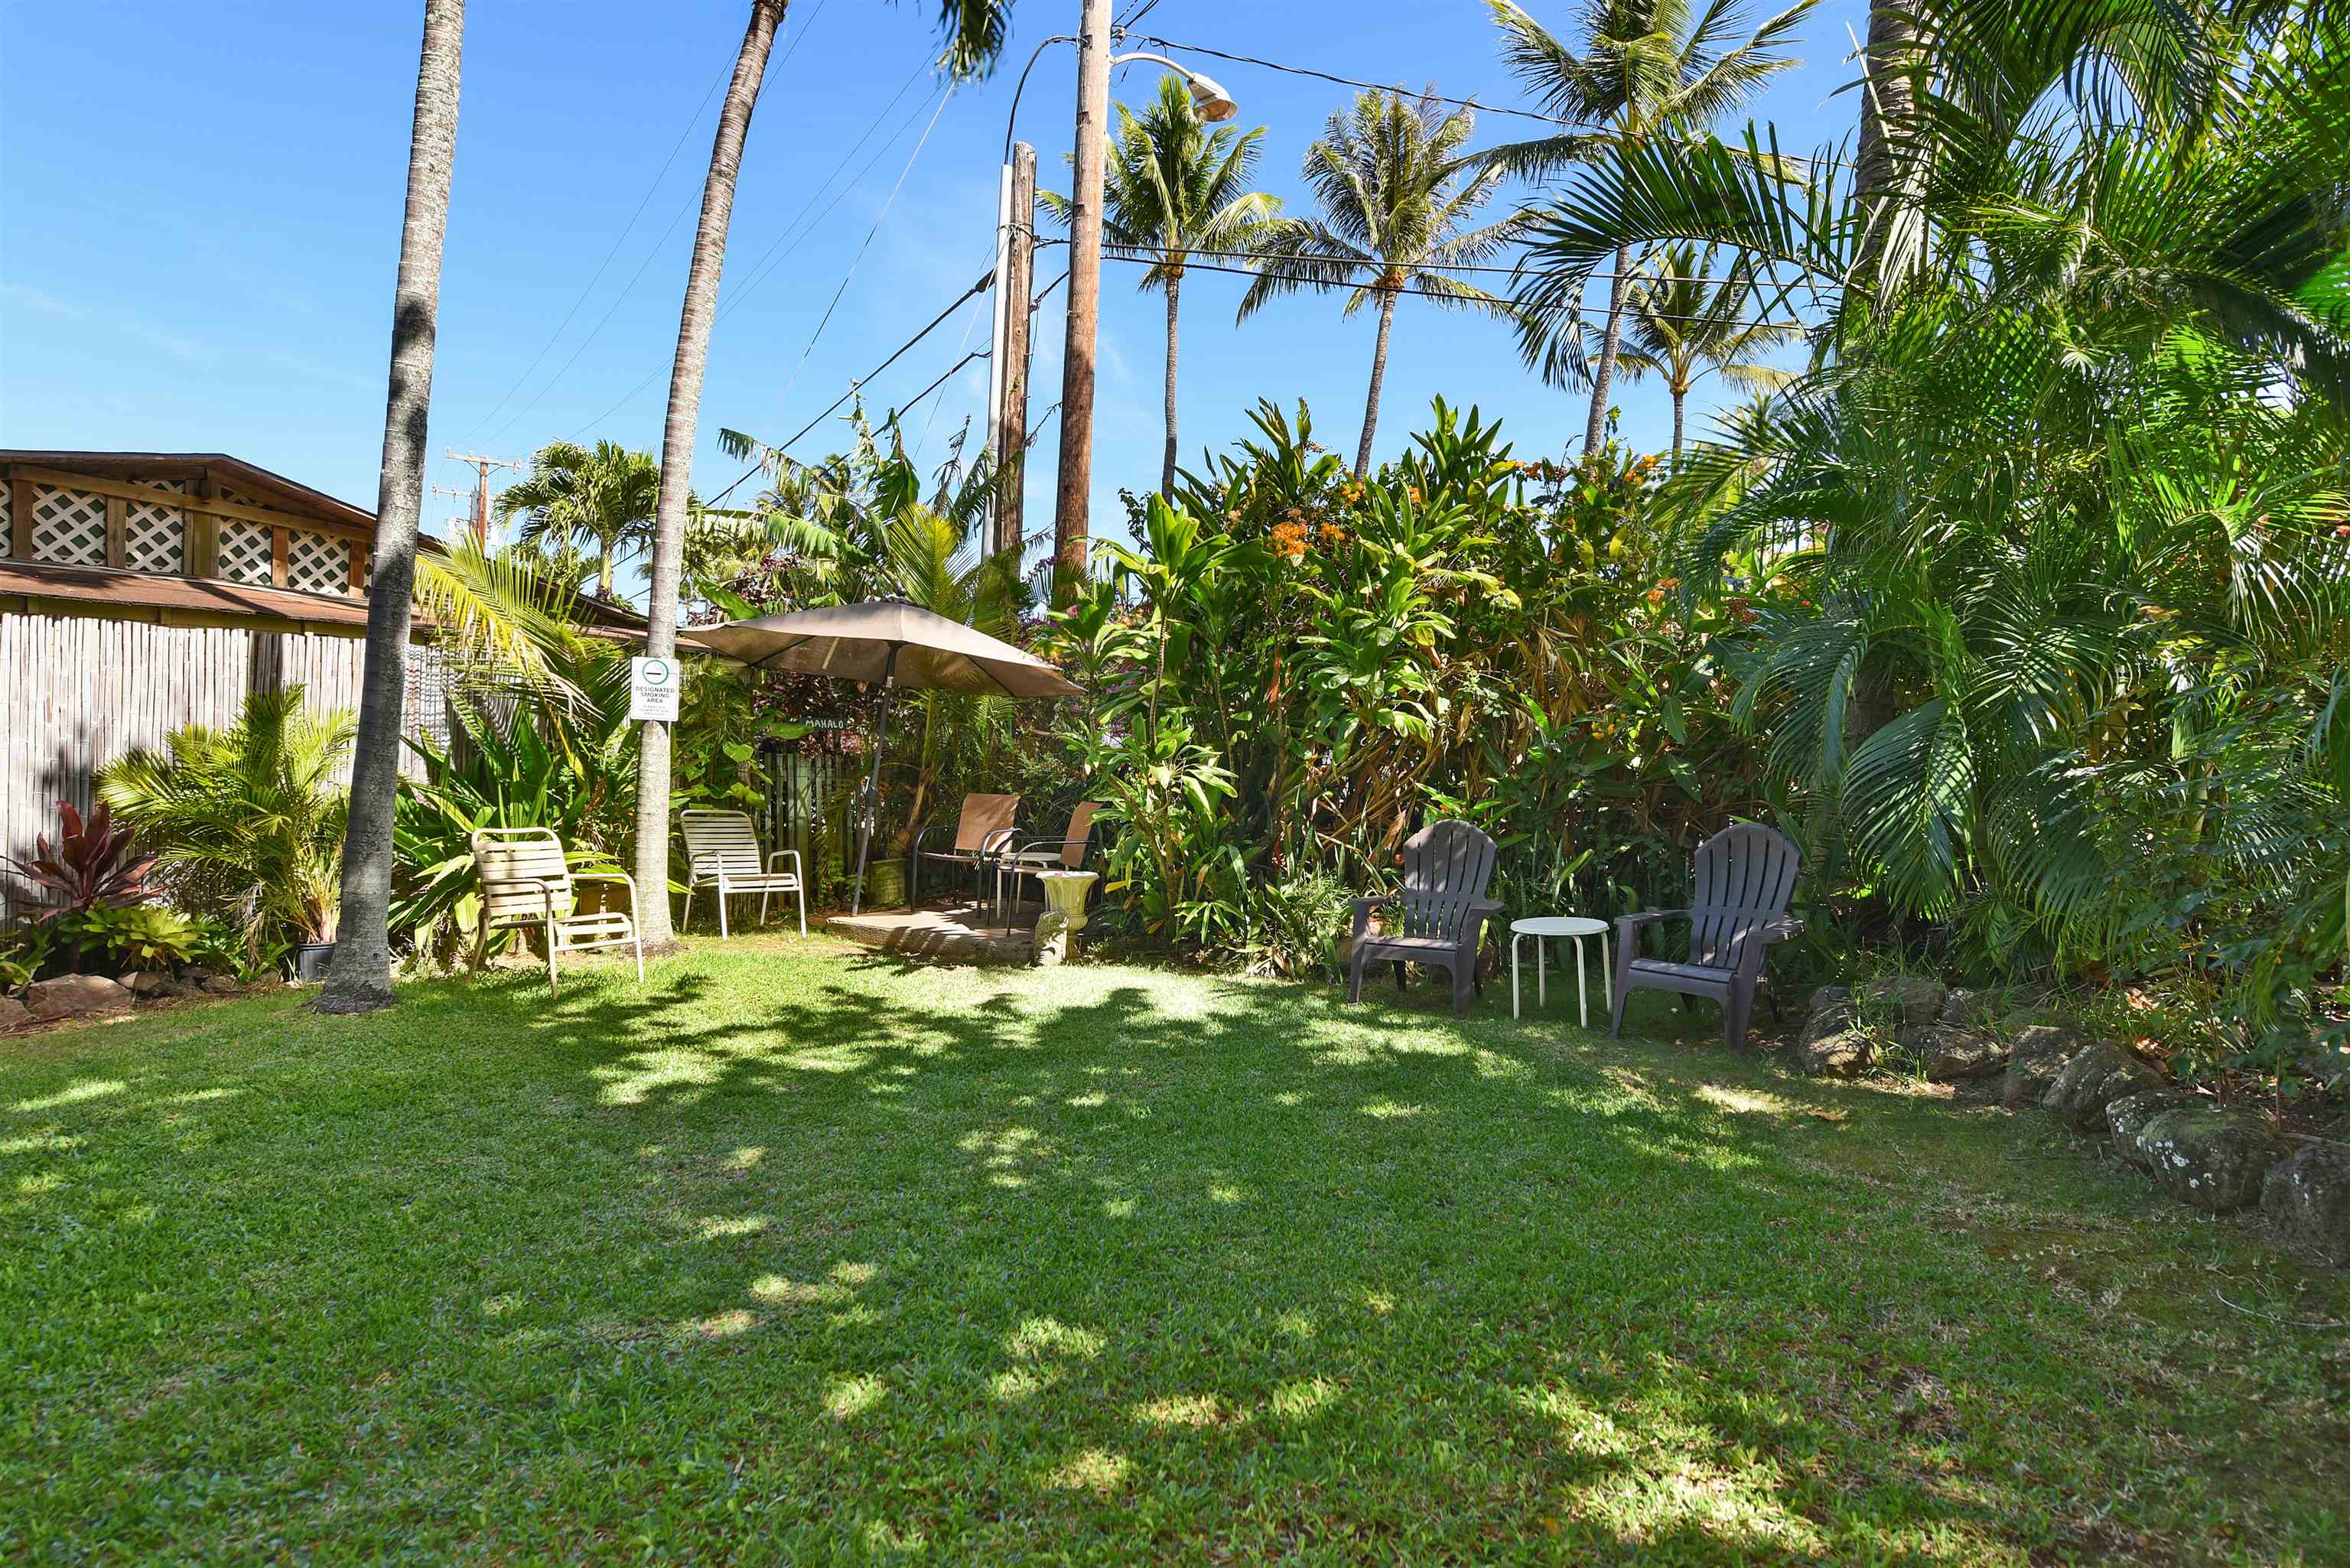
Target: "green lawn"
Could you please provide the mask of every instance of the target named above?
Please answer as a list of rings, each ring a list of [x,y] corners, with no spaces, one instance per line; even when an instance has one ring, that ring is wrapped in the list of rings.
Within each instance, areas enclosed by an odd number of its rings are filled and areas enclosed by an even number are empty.
[[[2350,1337],[2230,1312],[2213,1294],[2290,1320],[2341,1319],[2350,1282],[2307,1276],[2234,1224],[2195,1220],[2074,1147],[2047,1123],[1871,1086],[1816,1086],[1700,1040],[1607,1042],[1548,1017],[1512,1023],[1503,995],[1464,1026],[1442,1013],[1433,984],[1347,1009],[1333,991],[1106,966],[1037,972],[910,968],[787,938],[701,944],[638,989],[618,968],[578,976],[556,1003],[532,976],[411,988],[393,1014],[330,1023],[282,995],[0,1044],[0,1562],[559,1560],[1296,1563],[2350,1562]]]

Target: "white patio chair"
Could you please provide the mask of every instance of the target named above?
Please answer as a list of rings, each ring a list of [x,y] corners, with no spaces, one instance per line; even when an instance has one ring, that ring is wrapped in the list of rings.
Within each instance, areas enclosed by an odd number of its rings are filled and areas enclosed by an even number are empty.
[[[573,871],[558,836],[549,828],[477,829],[469,839],[482,893],[483,909],[477,934],[477,962],[484,953],[491,930],[539,927],[542,932],[551,990],[558,990],[556,954],[621,946],[634,947],[639,984],[644,983],[642,946],[634,915],[639,902],[634,878],[621,872]],[[577,912],[576,882],[613,880],[629,886],[629,911]]]
[[[760,894],[760,923],[764,924],[773,894],[789,892],[796,898],[800,935],[806,935],[805,893],[800,857],[795,850],[779,850],[763,859],[753,818],[745,812],[715,808],[686,808],[678,813],[689,859],[687,888],[681,929],[689,923],[694,889],[706,887],[717,889],[721,937],[729,937],[728,901],[733,895]],[[789,871],[775,870],[776,862],[788,859]]]

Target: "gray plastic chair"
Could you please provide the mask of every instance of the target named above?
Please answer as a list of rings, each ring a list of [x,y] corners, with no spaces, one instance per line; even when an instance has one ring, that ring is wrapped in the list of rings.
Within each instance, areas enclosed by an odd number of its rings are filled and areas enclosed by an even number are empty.
[[[1428,826],[1406,842],[1403,888],[1393,895],[1355,899],[1348,1001],[1358,1001],[1365,965],[1373,958],[1393,959],[1399,990],[1405,989],[1407,962],[1445,967],[1451,973],[1454,1013],[1467,1013],[1471,989],[1482,993],[1476,966],[1484,921],[1503,907],[1485,897],[1497,854],[1493,840],[1466,821],[1444,820]],[[1374,909],[1399,906],[1402,915],[1398,930],[1373,934],[1367,928]]]
[[[1718,1000],[1725,1006],[1725,1040],[1732,1050],[1743,1050],[1754,993],[1768,981],[1764,971],[1769,946],[1802,933],[1803,923],[1785,915],[1801,865],[1797,848],[1780,833],[1758,824],[1741,824],[1723,830],[1700,845],[1694,858],[1692,904],[1689,909],[1650,911],[1619,917],[1612,1035],[1620,1036],[1627,995],[1634,989],[1654,989]],[[1672,919],[1689,919],[1692,931],[1686,961],[1638,958],[1640,932],[1649,926]],[[1771,1000],[1775,1018],[1779,1010],[1774,992]]]

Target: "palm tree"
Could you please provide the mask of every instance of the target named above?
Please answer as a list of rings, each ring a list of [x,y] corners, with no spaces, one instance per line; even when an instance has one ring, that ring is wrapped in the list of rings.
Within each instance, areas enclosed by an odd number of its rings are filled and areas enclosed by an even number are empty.
[[[1461,151],[1473,130],[1473,114],[1464,108],[1444,115],[1431,95],[1409,101],[1399,92],[1371,89],[1329,119],[1324,135],[1308,148],[1301,171],[1322,210],[1320,218],[1274,218],[1263,224],[1253,263],[1258,275],[1243,298],[1237,317],[1243,320],[1274,296],[1307,287],[1324,292],[1347,288],[1346,315],[1376,302],[1378,327],[1355,472],[1367,472],[1397,300],[1407,291],[1445,305],[1507,314],[1508,303],[1446,271],[1491,261],[1513,241],[1524,224],[1522,213],[1471,230],[1462,226],[1495,192],[1503,175],[1481,157],[1464,157]]]
[[[1684,446],[1686,398],[1697,381],[1712,374],[1750,394],[1769,393],[1793,379],[1791,373],[1744,359],[1754,351],[1791,340],[1800,333],[1796,326],[1744,319],[1744,313],[1755,306],[1752,278],[1738,271],[1718,283],[1708,277],[1693,244],[1666,245],[1653,259],[1644,276],[1633,283],[1624,300],[1629,342],[1618,348],[1616,366],[1631,380],[1653,374],[1663,379],[1673,402],[1672,457],[1677,467]]]
[[[687,280],[665,419],[660,489],[650,560],[646,652],[651,657],[674,657],[685,531],[691,509],[690,488],[702,388],[742,151],[773,44],[788,0],[752,0],[751,15],[719,117]],[[647,721],[640,734],[634,877],[640,889],[667,888],[671,739],[667,724]],[[989,68],[1007,36],[1010,0],[939,0],[941,27],[950,41],[941,63],[958,78],[980,75]],[[675,946],[668,898],[661,895],[635,912],[646,946],[659,952]]]
[[[503,492],[495,506],[501,520],[523,514],[519,542],[531,554],[567,562],[591,559],[596,569],[598,597],[611,598],[618,561],[641,554],[650,544],[660,481],[660,469],[650,455],[606,439],[590,451],[567,441],[551,443],[534,453],[529,476]]]
[[[1498,147],[1488,154],[1492,166],[1527,178],[1544,179],[1573,164],[1697,133],[1748,99],[1763,80],[1796,62],[1777,51],[1815,0],[1798,0],[1728,48],[1743,22],[1731,0],[1714,0],[1700,12],[1690,0],[1586,0],[1580,18],[1581,51],[1571,48],[1511,0],[1492,0],[1506,64],[1548,112],[1596,127]],[[1551,294],[1531,301],[1522,292],[1521,344],[1528,360],[1563,380],[1562,346],[1579,367],[1581,329],[1576,315]],[[1627,245],[1616,258],[1586,423],[1586,454],[1602,448],[1634,253]]]
[[[1173,493],[1178,452],[1177,385],[1180,293],[1187,264],[1193,251],[1229,254],[1246,251],[1280,205],[1278,198],[1248,189],[1264,130],[1206,130],[1181,79],[1171,74],[1162,78],[1156,100],[1140,117],[1118,105],[1118,128],[1107,158],[1104,200],[1105,246],[1110,254],[1149,260],[1139,286],[1162,289],[1166,296],[1167,328],[1164,379],[1165,439],[1160,491]],[[1055,192],[1040,192],[1039,202],[1066,224],[1071,215],[1068,199]]]
[[[329,973],[316,1004],[322,1012],[370,1011],[391,1002],[388,923],[394,857],[393,833],[411,600],[421,506],[439,288],[458,115],[464,0],[426,0],[412,122],[410,168],[392,325],[390,381],[380,475],[375,568],[370,587],[365,661],[341,875],[341,932]]]

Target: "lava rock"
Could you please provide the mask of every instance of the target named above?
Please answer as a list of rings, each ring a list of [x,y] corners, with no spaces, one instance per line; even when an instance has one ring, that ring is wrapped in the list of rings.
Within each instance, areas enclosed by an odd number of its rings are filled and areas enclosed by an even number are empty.
[[[1811,994],[1807,1003],[1807,1012],[1815,1012],[1824,1008],[1850,1002],[1853,993],[1850,986],[1838,984],[1818,986]]]
[[[2278,1163],[2266,1179],[2261,1199],[2262,1212],[2293,1241],[2337,1266],[2350,1266],[2350,1152],[2309,1145]]]
[[[2263,1117],[2252,1113],[2185,1109],[2158,1115],[2139,1131],[2137,1147],[2158,1185],[2173,1198],[2211,1212],[2228,1212],[2243,1208],[2262,1198],[2264,1181],[2288,1151]]]
[[[1832,1004],[1812,1014],[1795,1047],[1796,1063],[1802,1071],[1814,1075],[1856,1077],[1872,1065],[1876,1052],[1875,1033],[1861,1024],[1856,1010],[1849,1002]]]
[[[1938,1014],[1939,1023],[1964,1029],[1973,1029],[1987,1025],[1997,1010],[1998,995],[1994,992],[1978,989],[1952,989],[1948,993]]]
[[[21,1026],[32,1021],[30,1010],[22,1002],[12,998],[0,998],[0,1032]]]
[[[132,1006],[132,992],[114,980],[92,975],[70,974],[34,983],[26,990],[26,1002],[36,1019],[51,1020],[128,1012]]]
[[[2042,1103],[2074,1131],[2101,1134],[2108,1129],[2106,1107],[2117,1099],[2166,1087],[2166,1081],[2160,1073],[2115,1044],[2102,1042],[2089,1044],[2076,1054],[2044,1095]]]
[[[2167,1089],[2149,1089],[2128,1094],[2109,1103],[2106,1108],[2106,1127],[2122,1158],[2128,1163],[2147,1169],[2148,1160],[2137,1143],[2140,1134],[2153,1119],[2168,1112],[2195,1109],[2199,1103],[2191,1096]]]
[[[2040,1102],[2085,1042],[2076,1030],[2045,1024],[2026,1026],[2016,1033],[2010,1042],[2008,1066],[2002,1096],[2003,1104],[2013,1108]]]
[[[234,996],[243,994],[246,988],[237,981],[225,976],[214,974],[202,982],[202,990],[208,993],[218,996]]]
[[[131,971],[120,977],[120,982],[135,995],[143,998],[169,995],[176,992],[177,987],[168,975],[156,971]]]
[[[1898,1027],[1914,1028],[1934,1022],[1948,994],[1948,987],[1928,977],[1898,976],[1866,982],[1855,989],[1855,999],[1866,1012],[1893,1012]]]
[[[1991,1036],[1947,1023],[1932,1023],[1901,1031],[1897,1036],[1897,1044],[1920,1063],[1926,1076],[1930,1082],[1948,1083],[1989,1076],[2003,1071],[2007,1064],[2007,1046]]]

